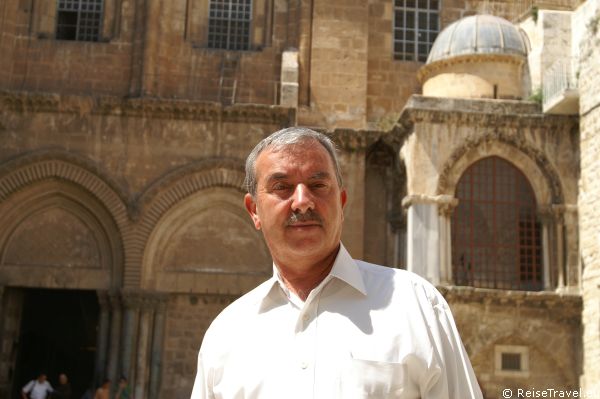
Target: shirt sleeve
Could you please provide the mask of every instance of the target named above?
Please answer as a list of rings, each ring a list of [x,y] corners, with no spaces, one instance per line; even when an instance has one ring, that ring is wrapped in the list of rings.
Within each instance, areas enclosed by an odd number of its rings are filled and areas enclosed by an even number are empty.
[[[202,353],[201,351],[198,356],[198,361],[197,372],[191,396],[191,399],[213,399],[214,397],[212,390],[212,384],[209,380],[207,371],[204,365]]]
[[[26,393],[30,393],[31,389],[32,390],[34,383],[33,379],[32,381],[28,382],[22,389],[23,392]]]
[[[432,304],[434,313],[430,325],[434,347],[434,355],[441,365],[442,371],[437,379],[424,388],[422,395],[423,399],[445,399],[449,398],[482,399],[483,397],[473,369],[457,329],[449,306],[441,294],[436,290]]]

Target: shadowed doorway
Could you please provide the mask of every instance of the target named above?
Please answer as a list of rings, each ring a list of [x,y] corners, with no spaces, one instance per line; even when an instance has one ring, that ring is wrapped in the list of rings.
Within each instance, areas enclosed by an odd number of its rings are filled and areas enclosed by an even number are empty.
[[[58,373],[67,373],[72,389],[72,398],[79,398],[90,385],[94,374],[94,362],[99,309],[96,293],[92,291],[27,289],[24,296],[16,366],[13,384],[13,397],[20,397],[20,390],[29,381],[37,376],[41,371],[46,373],[50,382],[55,387],[58,383]]]

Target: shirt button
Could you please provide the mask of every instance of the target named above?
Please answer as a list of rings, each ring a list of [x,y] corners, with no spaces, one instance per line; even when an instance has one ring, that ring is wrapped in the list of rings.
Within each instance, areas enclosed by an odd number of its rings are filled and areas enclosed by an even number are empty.
[[[308,366],[307,362],[303,361],[300,364],[301,369],[303,369],[303,370],[307,368]]]
[[[302,318],[305,322],[309,320],[310,317],[309,314],[304,314]]]

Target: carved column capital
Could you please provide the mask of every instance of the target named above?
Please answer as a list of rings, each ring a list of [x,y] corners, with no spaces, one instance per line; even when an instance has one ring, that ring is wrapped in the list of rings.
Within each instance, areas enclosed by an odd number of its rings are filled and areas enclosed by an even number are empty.
[[[445,216],[450,217],[454,209],[458,204],[458,199],[452,196],[448,195],[443,195],[433,196],[421,194],[412,194],[405,197],[402,201],[402,207],[406,209],[413,205],[418,204],[434,204],[438,206],[438,211],[440,216]]]
[[[538,216],[541,218],[542,222],[554,222],[558,224],[565,224],[565,218],[577,215],[578,210],[576,205],[570,204],[551,204],[547,205],[543,205],[538,207]]]
[[[107,310],[110,308],[110,304],[108,292],[106,291],[101,290],[97,290],[96,292],[98,300],[99,305],[101,310]]]
[[[121,302],[121,298],[119,294],[114,292],[109,292],[108,294],[107,292],[108,303],[110,307],[113,311],[116,310],[120,310],[122,304]]]

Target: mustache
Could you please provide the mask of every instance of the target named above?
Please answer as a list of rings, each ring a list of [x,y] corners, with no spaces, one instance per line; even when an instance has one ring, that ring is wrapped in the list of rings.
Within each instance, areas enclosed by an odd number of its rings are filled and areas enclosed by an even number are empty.
[[[300,222],[309,222],[313,221],[322,224],[323,220],[319,214],[311,209],[308,209],[308,211],[304,213],[298,211],[294,211],[290,216],[286,222],[286,226],[290,226]]]

